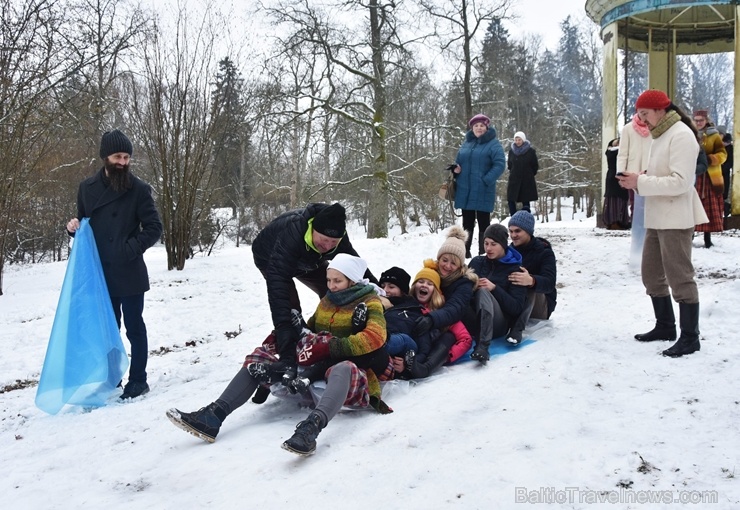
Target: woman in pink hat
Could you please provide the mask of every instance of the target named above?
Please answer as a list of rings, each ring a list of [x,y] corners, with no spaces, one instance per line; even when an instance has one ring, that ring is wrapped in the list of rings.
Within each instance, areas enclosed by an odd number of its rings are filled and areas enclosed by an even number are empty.
[[[455,208],[462,210],[463,229],[468,232],[465,257],[470,259],[473,233],[477,219],[478,227],[478,254],[483,254],[484,233],[490,222],[490,215],[494,208],[496,195],[496,182],[503,172],[505,167],[504,152],[494,127],[490,125],[490,119],[481,113],[472,117],[468,123],[470,128],[457,155],[453,172],[456,180]]]

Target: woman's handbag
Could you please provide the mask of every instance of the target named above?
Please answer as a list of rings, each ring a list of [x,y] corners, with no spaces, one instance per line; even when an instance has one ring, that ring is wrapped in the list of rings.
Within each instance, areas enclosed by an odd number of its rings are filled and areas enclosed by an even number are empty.
[[[439,193],[439,197],[444,200],[448,200],[454,203],[455,196],[455,192],[456,184],[454,179],[450,175],[444,184],[440,185]]]
[[[455,200],[456,182],[453,175],[453,171],[457,165],[453,164],[446,167],[449,172],[444,183],[440,187],[438,194],[440,198],[444,200],[448,200],[452,202]]]

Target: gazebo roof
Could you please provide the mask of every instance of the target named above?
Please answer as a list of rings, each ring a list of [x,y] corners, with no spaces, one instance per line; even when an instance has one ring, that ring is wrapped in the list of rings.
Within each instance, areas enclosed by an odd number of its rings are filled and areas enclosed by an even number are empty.
[[[624,46],[625,37],[629,42],[630,48],[639,51],[647,51],[648,41],[652,41],[653,47],[670,44],[675,40],[678,54],[710,53],[734,50],[735,12],[739,0],[588,0],[584,6],[589,17],[603,28],[616,21],[620,38],[620,47]]]

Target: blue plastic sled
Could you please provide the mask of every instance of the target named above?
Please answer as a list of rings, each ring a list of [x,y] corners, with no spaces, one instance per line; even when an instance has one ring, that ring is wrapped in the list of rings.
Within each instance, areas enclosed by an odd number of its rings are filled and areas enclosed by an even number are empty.
[[[516,345],[507,342],[505,337],[501,337],[499,338],[493,338],[489,347],[489,354],[491,358],[503,354],[518,350],[537,341],[530,338],[524,338],[520,344]],[[452,364],[453,365],[465,362],[471,361],[470,354],[474,351],[471,349]]]
[[[98,407],[104,405],[128,368],[129,362],[114,315],[92,230],[88,219],[84,218],[76,234],[66,271],[35,399],[36,406],[50,414],[57,414],[65,404]]]

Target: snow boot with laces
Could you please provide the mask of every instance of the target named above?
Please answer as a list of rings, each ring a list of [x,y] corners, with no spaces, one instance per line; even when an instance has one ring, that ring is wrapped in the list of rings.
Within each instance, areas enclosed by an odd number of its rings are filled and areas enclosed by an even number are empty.
[[[316,449],[316,439],[322,429],[326,426],[326,422],[319,412],[313,411],[307,418],[298,424],[292,437],[287,440],[282,444],[282,448],[292,453],[303,456],[307,456],[313,454]]]
[[[171,422],[179,428],[207,442],[211,443],[215,442],[216,437],[219,432],[220,428],[228,413],[218,403],[214,402],[206,406],[195,412],[189,413],[182,412],[174,408],[167,410],[166,415]]]

